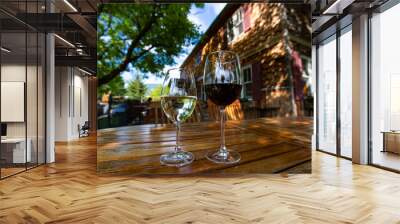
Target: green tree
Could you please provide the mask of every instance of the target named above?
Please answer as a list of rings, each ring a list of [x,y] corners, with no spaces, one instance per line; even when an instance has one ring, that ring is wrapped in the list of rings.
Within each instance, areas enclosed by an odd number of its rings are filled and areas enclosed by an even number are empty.
[[[125,85],[123,78],[120,76],[111,81],[106,85],[99,86],[97,89],[98,93],[98,96],[102,96],[102,95],[107,93],[110,91],[115,96],[125,96],[126,92],[127,92],[124,85]]]
[[[142,80],[140,76],[141,75],[136,75],[136,78],[129,83],[128,86],[127,91],[127,95],[132,99],[141,101],[146,95],[148,89],[144,82]]]
[[[113,80],[130,67],[134,68],[144,73],[159,73],[167,65],[172,65],[175,63],[174,58],[184,51],[184,47],[193,44],[198,41],[200,34],[197,26],[188,19],[188,15],[192,6],[199,7],[203,7],[203,4],[160,4],[104,4],[99,6],[98,29],[98,37],[97,48],[98,56],[97,65],[98,85],[101,86],[108,83]]]
[[[156,101],[160,100],[161,93],[162,89],[162,84],[158,84],[160,85],[155,86],[151,91],[149,95],[152,99],[154,101]]]

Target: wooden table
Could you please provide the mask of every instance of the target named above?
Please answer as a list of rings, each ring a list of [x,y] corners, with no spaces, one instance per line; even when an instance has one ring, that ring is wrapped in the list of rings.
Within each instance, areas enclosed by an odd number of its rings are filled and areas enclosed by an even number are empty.
[[[311,145],[312,119],[270,118],[236,121],[228,121],[225,129],[227,147],[239,151],[242,157],[239,163],[230,165],[216,164],[207,160],[204,156],[208,150],[217,150],[220,139],[219,122],[190,123],[182,125],[181,144],[184,149],[191,152],[195,155],[195,160],[192,164],[179,168],[165,166],[160,164],[159,159],[160,155],[174,149],[175,139],[175,127],[171,125],[144,125],[105,129],[98,132],[97,170],[101,173],[130,174],[187,174],[230,173],[236,174],[249,173],[307,172],[311,172]]]

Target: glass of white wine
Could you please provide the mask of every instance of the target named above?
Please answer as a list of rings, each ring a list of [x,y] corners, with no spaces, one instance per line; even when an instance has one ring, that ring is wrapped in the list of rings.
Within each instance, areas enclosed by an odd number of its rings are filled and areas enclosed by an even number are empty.
[[[176,126],[176,143],[174,151],[161,155],[160,160],[161,164],[178,167],[187,165],[193,162],[194,156],[192,153],[182,150],[180,143],[180,125],[188,119],[194,111],[197,101],[195,80],[192,72],[183,68],[169,69],[165,77],[161,93],[161,107],[166,115]]]

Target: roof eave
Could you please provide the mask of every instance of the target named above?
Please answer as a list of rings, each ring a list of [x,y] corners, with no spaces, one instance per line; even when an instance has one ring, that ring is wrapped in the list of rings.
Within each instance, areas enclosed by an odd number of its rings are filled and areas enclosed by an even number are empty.
[[[197,53],[199,49],[205,45],[215,33],[216,32],[221,28],[235,11],[239,8],[241,4],[235,3],[229,3],[231,4],[226,4],[226,5],[221,11],[217,17],[216,17],[203,35],[201,39],[195,46],[192,50],[191,52],[186,58],[182,64],[182,68],[183,67],[188,63],[189,58],[193,57],[195,53]]]

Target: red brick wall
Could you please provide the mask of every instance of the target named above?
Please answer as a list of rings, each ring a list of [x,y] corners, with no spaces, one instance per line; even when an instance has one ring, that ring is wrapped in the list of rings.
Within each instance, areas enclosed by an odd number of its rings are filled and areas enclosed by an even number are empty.
[[[309,36],[312,30],[307,30],[310,25],[307,9],[293,9],[280,4],[250,3],[245,3],[241,6],[244,10],[244,17],[245,31],[229,43],[226,38],[224,25],[217,31],[201,49],[201,64],[195,64],[195,58],[188,58],[186,65],[195,69],[197,77],[202,76],[205,58],[207,53],[222,49],[227,49],[232,50],[238,53],[241,61],[241,66],[251,65],[253,73],[253,84],[252,88],[253,98],[253,102],[243,103],[242,104],[238,101],[234,103],[232,111],[237,111],[237,107],[244,111],[250,105],[263,109],[278,108],[278,115],[283,116],[289,116],[292,112],[292,104],[288,79],[288,66],[283,35],[283,30],[287,27],[291,36],[302,39],[306,42],[310,40]],[[307,47],[292,41],[288,44],[303,54],[310,54],[311,46]],[[228,119],[241,119],[247,117],[234,114],[227,114]],[[286,12],[288,16],[288,23],[282,22],[282,16]],[[214,107],[208,112],[215,113]],[[209,108],[214,106],[209,103]],[[218,117],[216,114],[210,117]]]

